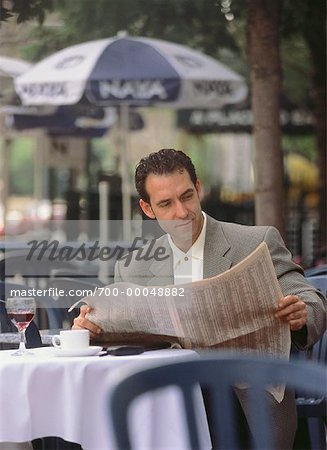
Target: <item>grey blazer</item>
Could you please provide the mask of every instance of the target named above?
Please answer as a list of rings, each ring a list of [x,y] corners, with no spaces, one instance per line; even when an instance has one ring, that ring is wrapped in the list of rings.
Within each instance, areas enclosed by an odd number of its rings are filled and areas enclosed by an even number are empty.
[[[277,229],[270,226],[248,226],[218,221],[207,215],[207,225],[204,252],[204,265],[203,270],[204,278],[212,277],[225,271],[239,262],[252,252],[263,240],[268,246],[279,282],[284,296],[291,294],[298,295],[307,304],[308,314],[308,320],[306,329],[292,333],[292,339],[298,347],[302,348],[317,341],[326,329],[326,300],[322,294],[316,290],[306,281],[302,269],[292,261],[291,254],[286,247]],[[117,261],[115,268],[115,282],[126,281],[142,285],[164,285],[173,284],[174,280],[173,273],[172,254],[166,234],[145,247],[143,255],[137,249],[128,259]]]

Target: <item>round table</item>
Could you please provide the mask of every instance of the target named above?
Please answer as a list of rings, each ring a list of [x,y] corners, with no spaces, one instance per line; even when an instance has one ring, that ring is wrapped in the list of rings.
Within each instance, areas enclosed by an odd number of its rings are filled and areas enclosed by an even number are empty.
[[[18,357],[11,356],[12,350],[0,351],[0,442],[11,441],[20,442],[48,436],[55,436],[80,444],[84,450],[115,450],[115,445],[110,427],[107,404],[108,387],[113,373],[128,364],[136,368],[174,360],[199,357],[193,350],[165,349],[146,352],[140,355],[120,356],[60,357],[55,349],[49,346],[37,349],[33,349],[34,356]],[[172,387],[157,394],[147,394],[143,399],[139,400],[132,418],[133,440],[135,448],[144,450],[165,449],[189,449],[178,393]],[[202,398],[199,394],[199,425],[203,431],[203,448],[211,448],[207,422]]]

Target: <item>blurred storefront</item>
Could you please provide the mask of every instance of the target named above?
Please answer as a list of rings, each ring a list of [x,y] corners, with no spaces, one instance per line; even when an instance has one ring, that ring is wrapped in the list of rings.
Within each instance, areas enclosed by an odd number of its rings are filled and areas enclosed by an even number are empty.
[[[228,105],[218,110],[206,110],[196,109],[179,111],[177,117],[177,126],[195,136],[205,136],[212,135],[219,136],[219,148],[213,166],[220,167],[222,174],[219,181],[205,197],[203,203],[208,212],[221,220],[234,221],[246,224],[254,224],[254,195],[252,155],[252,125],[253,117],[249,99],[239,105]],[[319,205],[318,166],[304,156],[294,152],[285,154],[285,190],[287,201],[287,217],[288,245],[295,259],[306,267],[313,265],[321,258],[319,251]],[[283,96],[281,101],[282,107],[280,115],[280,121],[283,134],[291,137],[314,135],[313,118],[311,110],[298,108]]]

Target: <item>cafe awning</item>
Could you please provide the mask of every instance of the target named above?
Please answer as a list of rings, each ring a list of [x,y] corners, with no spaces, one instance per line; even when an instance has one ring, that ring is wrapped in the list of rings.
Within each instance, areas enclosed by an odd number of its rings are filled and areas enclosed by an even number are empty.
[[[177,112],[177,127],[184,129],[191,133],[203,134],[208,133],[252,133],[253,115],[249,97],[243,102],[235,105],[230,104],[218,109],[184,109]],[[313,134],[313,130],[314,120],[313,115],[309,108],[306,108],[295,105],[283,96],[281,100],[280,121],[283,133],[292,135]]]

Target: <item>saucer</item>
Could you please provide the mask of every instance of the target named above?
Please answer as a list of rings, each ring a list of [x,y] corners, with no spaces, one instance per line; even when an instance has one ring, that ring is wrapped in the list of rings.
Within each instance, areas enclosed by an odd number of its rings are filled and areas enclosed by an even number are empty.
[[[68,349],[54,348],[54,352],[55,356],[75,357],[82,356],[92,356],[97,355],[102,351],[102,347],[100,346],[90,346],[90,347],[79,349]]]

